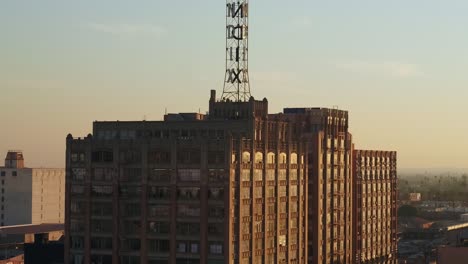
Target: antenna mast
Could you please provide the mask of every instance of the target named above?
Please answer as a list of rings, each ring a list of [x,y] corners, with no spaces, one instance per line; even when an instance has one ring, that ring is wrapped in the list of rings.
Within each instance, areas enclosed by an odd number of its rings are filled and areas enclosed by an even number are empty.
[[[251,96],[250,91],[248,68],[248,21],[249,5],[248,0],[227,0],[226,9],[226,71],[223,92],[221,100],[229,100],[237,102],[244,102],[249,100]]]

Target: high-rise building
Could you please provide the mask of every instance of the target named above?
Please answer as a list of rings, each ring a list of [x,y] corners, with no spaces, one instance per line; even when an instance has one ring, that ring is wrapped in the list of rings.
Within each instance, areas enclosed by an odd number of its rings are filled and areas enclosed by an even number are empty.
[[[211,93],[209,115],[184,113],[165,115],[165,121],[153,122],[94,122],[93,134],[81,139],[73,139],[70,134],[67,138],[67,160],[66,263],[173,263],[306,263],[307,255],[307,162],[307,150],[289,123],[282,119],[268,116],[268,101],[256,101],[252,98],[247,102],[216,101],[215,91]]]
[[[358,150],[354,150],[353,165],[353,175],[355,184],[354,189],[354,200],[355,224],[353,236],[355,240],[355,263],[367,263],[394,264],[398,263],[397,254],[397,177],[396,162],[397,156],[396,152],[390,151]]]
[[[1,193],[0,210],[0,225],[5,226],[31,224],[52,223],[64,223],[65,181],[65,173],[64,169],[35,168],[29,168],[25,167],[23,153],[20,151],[9,151],[6,156],[5,161],[5,166],[0,168]],[[25,237],[18,237],[13,240],[21,242]],[[6,239],[0,239],[2,242]],[[11,242],[11,239],[5,240]]]
[[[251,96],[248,68],[248,0],[226,0],[226,67],[223,91],[220,101],[216,99],[216,93],[212,91],[207,115],[196,113],[167,114],[162,122],[94,122],[93,133],[84,138],[67,137],[66,178],[66,231],[65,249],[66,263],[119,263],[123,264],[146,263],[158,264],[233,263],[276,263],[347,264],[356,262],[356,244],[362,245],[362,225],[373,225],[373,220],[363,223],[358,210],[357,183],[353,175],[353,147],[351,135],[348,131],[348,112],[336,109],[318,108],[286,108],[281,114],[268,114],[268,100],[257,101]],[[378,231],[369,241],[382,241],[384,223],[390,215],[379,216]],[[375,259],[383,250],[366,249],[366,259]],[[376,197],[377,204],[383,202],[381,194],[370,188],[365,195]],[[394,204],[396,196],[391,195],[384,201]],[[391,216],[393,229],[397,221]]]
[[[336,109],[318,108],[285,108],[283,116],[294,124],[294,130],[300,132],[302,139],[307,143],[308,161],[308,176],[309,180],[308,195],[308,263],[330,264],[335,263],[352,263],[352,247],[353,243],[352,236],[353,228],[352,219],[353,215],[352,204],[352,176],[351,172],[352,138],[348,130],[348,112]]]

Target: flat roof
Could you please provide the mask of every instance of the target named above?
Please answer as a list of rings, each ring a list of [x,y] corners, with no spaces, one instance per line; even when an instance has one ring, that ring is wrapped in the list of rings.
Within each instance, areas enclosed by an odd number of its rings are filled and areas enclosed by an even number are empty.
[[[0,227],[0,235],[5,234],[5,235],[22,234],[36,234],[54,232],[60,231],[64,231],[64,224],[62,223],[45,223],[43,224],[32,224],[22,225],[6,226]]]

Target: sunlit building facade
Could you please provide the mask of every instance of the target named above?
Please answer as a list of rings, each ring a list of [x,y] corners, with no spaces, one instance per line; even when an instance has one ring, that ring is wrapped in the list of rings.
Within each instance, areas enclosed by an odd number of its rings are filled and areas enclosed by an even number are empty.
[[[25,166],[25,161],[22,151],[13,150],[8,152],[5,158],[5,165],[0,167],[0,184],[1,188],[0,197],[0,226],[10,226],[32,224],[55,223],[64,223],[65,195],[65,170],[62,168],[29,168]],[[24,242],[24,236],[6,235],[0,237],[0,243]]]
[[[355,240],[355,263],[359,264],[363,263],[394,264],[398,263],[397,252],[397,166],[397,153],[392,151],[354,150],[353,161],[353,172],[355,180],[354,204],[355,218],[355,231],[353,236]]]
[[[285,108],[284,117],[294,123],[294,130],[300,131],[302,140],[307,142],[308,161],[307,159],[309,184],[308,189],[308,263],[331,264],[340,264],[351,263],[353,242],[352,235],[353,230],[352,187],[351,159],[352,155],[352,138],[348,130],[348,112],[343,110],[323,108]]]

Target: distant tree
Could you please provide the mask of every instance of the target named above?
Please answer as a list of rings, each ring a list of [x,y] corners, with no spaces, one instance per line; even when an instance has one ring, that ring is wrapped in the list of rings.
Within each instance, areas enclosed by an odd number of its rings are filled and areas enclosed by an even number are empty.
[[[468,178],[468,176],[465,174],[463,174],[462,177],[462,183],[463,187],[466,187],[468,183],[467,184]]]
[[[418,211],[416,207],[409,205],[402,205],[398,210],[398,216],[401,217],[413,217],[418,215]]]

